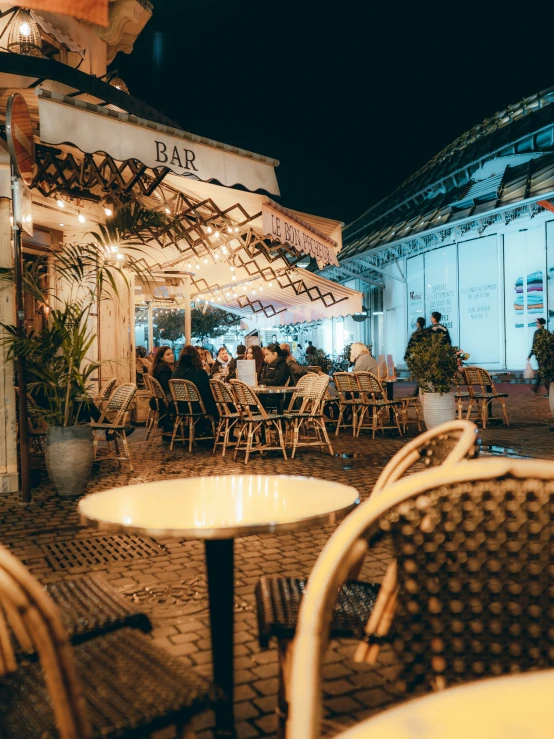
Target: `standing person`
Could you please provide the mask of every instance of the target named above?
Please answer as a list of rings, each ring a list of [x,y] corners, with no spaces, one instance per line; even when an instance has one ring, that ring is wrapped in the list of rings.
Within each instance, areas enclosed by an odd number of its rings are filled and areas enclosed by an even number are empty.
[[[182,350],[172,375],[172,379],[182,379],[190,381],[197,387],[199,394],[202,399],[207,414],[212,415],[216,420],[218,417],[217,409],[209,382],[209,378],[207,372],[202,366],[202,361],[199,353],[197,349],[190,345],[185,345]]]
[[[171,347],[164,345],[157,349],[151,371],[152,376],[159,382],[167,397],[171,402],[171,395],[169,385],[169,381],[172,375],[174,366],[174,355]]]
[[[431,315],[431,325],[430,330],[434,333],[441,333],[444,337],[446,344],[451,345],[452,343],[450,335],[448,329],[443,325],[440,322],[442,318],[442,314],[438,311],[434,311]]]
[[[292,374],[288,365],[284,354],[279,345],[275,343],[271,343],[266,347],[265,354],[265,358],[267,363],[262,378],[262,384],[270,386],[276,386],[281,387],[293,382]]]
[[[537,350],[537,346],[543,332],[547,332],[546,326],[546,322],[544,318],[537,318],[535,322],[537,327],[534,333],[532,347],[527,360],[529,361],[532,356],[536,356],[538,361],[539,359]],[[532,393],[537,393],[541,382],[541,366],[539,361],[539,369],[537,373],[534,386],[532,389]],[[545,397],[549,396],[550,379],[544,379],[544,384],[546,392]]]
[[[264,356],[261,348],[257,345],[252,345],[247,349],[246,359],[253,360],[255,361],[256,373],[259,382],[263,373],[265,364],[264,360]]]
[[[369,349],[365,344],[356,342],[352,344],[350,351],[350,361],[354,363],[353,372],[370,372],[376,375],[378,366],[377,360],[372,356]]]
[[[427,334],[429,330],[425,331],[425,318],[421,316],[416,319],[416,328],[410,337],[404,356],[405,363],[413,347],[421,341],[423,337]],[[416,398],[419,394],[419,388],[416,382],[416,386],[413,395]]]
[[[308,357],[316,352],[316,347],[313,346],[312,341],[308,341],[308,345],[305,351],[305,353]]]

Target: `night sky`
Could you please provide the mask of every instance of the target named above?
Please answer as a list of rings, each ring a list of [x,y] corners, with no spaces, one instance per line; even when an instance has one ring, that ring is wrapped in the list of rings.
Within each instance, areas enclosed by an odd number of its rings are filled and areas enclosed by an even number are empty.
[[[550,39],[554,23],[554,13],[549,4],[511,6],[504,3],[454,4],[408,3],[338,2],[306,0],[268,2],[244,0],[154,0],[154,14],[129,55],[119,53],[113,64],[135,95],[162,111],[189,131],[279,159],[277,174],[284,206],[349,222],[387,194],[456,137],[491,114],[538,91],[554,85],[554,56]]]

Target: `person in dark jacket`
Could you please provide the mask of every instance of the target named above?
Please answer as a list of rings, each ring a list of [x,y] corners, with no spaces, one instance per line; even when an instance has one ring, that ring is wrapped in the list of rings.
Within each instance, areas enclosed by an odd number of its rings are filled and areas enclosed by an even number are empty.
[[[265,356],[266,366],[261,379],[261,384],[269,386],[276,386],[280,387],[289,384],[294,384],[294,380],[285,356],[279,345],[275,343],[271,343],[265,349]]]
[[[406,362],[408,357],[411,352],[412,348],[420,342],[424,336],[428,335],[430,329],[425,330],[425,318],[421,316],[416,319],[416,329],[411,335],[404,356],[404,361]],[[416,387],[412,396],[417,397],[419,393],[419,388],[416,382]]]
[[[165,393],[167,398],[171,401],[171,395],[169,385],[169,380],[171,379],[174,366],[174,355],[171,347],[163,345],[157,349],[152,366],[151,374],[160,384]]]
[[[187,380],[191,382],[196,386],[201,397],[207,414],[214,416],[214,418],[218,418],[218,414],[217,409],[209,382],[209,378],[207,373],[202,367],[202,361],[199,353],[197,349],[190,345],[185,345],[181,351],[180,356],[172,375],[172,379],[178,379]]]
[[[535,322],[537,327],[533,335],[533,342],[530,354],[528,356],[528,362],[532,356],[536,355],[536,344],[541,332],[547,331],[546,326],[546,320],[543,318],[537,318]],[[541,375],[541,368],[539,364],[539,371],[537,372],[534,385],[532,389],[532,393],[537,393],[542,380]],[[545,379],[544,384],[546,393],[544,397],[549,397],[550,381]]]
[[[261,378],[263,374],[265,366],[265,362],[263,353],[261,347],[257,345],[251,345],[248,349],[246,355],[246,359],[255,361],[256,373],[258,382],[261,382]]]
[[[239,344],[236,350],[237,356],[230,361],[229,367],[229,371],[226,379],[228,381],[231,379],[237,379],[237,361],[246,359],[246,348],[243,344]]]
[[[308,341],[308,345],[305,351],[305,354],[309,356],[312,354],[316,353],[316,349],[313,345],[312,341]]]
[[[434,311],[431,315],[431,324],[430,331],[433,333],[439,333],[443,335],[445,340],[446,344],[451,345],[452,343],[450,335],[448,329],[443,325],[440,322],[442,318],[442,314],[438,311]]]
[[[211,375],[213,376],[218,375],[225,380],[229,374],[231,362],[231,358],[226,347],[222,346],[219,350],[215,361],[211,369]]]
[[[290,345],[287,343],[281,343],[280,347],[288,365],[292,376],[292,384],[296,385],[301,377],[308,373],[309,371],[307,367],[299,364],[292,355]]]

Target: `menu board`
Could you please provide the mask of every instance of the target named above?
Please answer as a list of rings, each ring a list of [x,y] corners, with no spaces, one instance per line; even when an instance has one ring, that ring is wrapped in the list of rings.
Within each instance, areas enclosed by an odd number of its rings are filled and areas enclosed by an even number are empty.
[[[429,324],[431,312],[437,311],[442,314],[441,322],[449,331],[453,345],[458,345],[458,303],[457,296],[458,292],[457,277],[457,246],[454,244],[434,250],[425,254],[425,297],[427,321]]]
[[[256,365],[255,360],[237,360],[237,379],[251,386],[256,386],[257,384]]]
[[[500,330],[498,272],[498,251],[496,234],[488,237],[458,243],[459,255],[459,308],[460,330],[460,349],[470,354],[469,363],[474,364],[500,363]]]

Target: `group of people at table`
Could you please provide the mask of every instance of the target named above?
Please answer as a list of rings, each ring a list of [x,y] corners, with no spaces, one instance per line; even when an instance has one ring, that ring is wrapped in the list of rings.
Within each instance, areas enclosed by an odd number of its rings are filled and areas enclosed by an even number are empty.
[[[273,342],[264,347],[253,345],[247,349],[244,345],[237,345],[236,356],[233,358],[225,346],[220,347],[214,360],[208,350],[190,345],[184,345],[176,362],[172,348],[166,345],[158,347],[151,363],[144,357],[137,356],[137,372],[147,372],[157,380],[166,395],[169,411],[172,405],[169,381],[173,379],[185,379],[195,384],[202,399],[207,414],[218,417],[217,409],[209,382],[210,378],[217,379],[227,382],[232,379],[237,379],[237,361],[242,360],[254,360],[258,385],[272,387],[295,386],[300,378],[309,372],[322,372],[318,368],[301,365],[293,355],[289,344]],[[360,343],[354,343],[350,351],[350,358],[354,371],[377,371],[377,364],[368,347]]]

